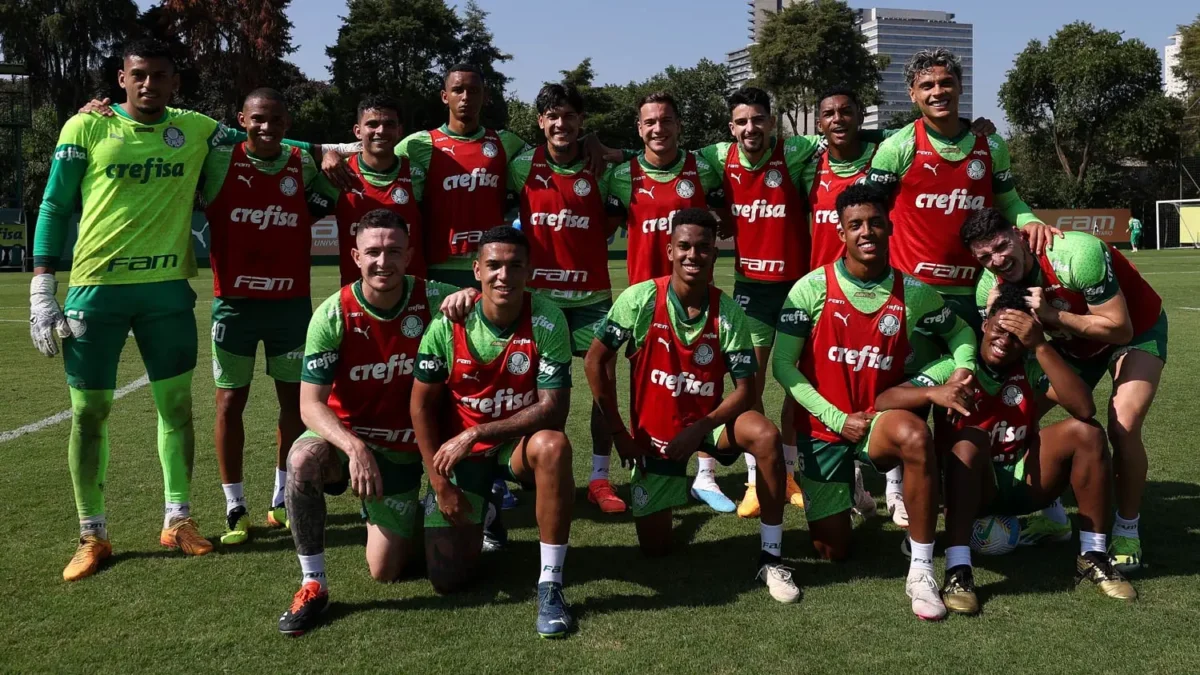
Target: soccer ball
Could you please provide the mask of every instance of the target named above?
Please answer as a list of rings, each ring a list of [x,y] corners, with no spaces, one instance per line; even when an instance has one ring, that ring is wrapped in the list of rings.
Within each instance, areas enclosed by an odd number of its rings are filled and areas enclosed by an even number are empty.
[[[972,550],[984,555],[1001,555],[1009,553],[1017,547],[1020,534],[1020,528],[1018,518],[1011,516],[989,516],[975,520],[969,544]]]

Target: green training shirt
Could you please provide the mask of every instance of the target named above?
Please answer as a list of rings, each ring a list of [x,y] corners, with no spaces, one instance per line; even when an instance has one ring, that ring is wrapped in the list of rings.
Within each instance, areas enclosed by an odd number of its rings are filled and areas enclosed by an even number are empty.
[[[322,302],[313,314],[308,327],[301,378],[303,382],[319,385],[333,385],[336,374],[338,361],[345,328],[341,302],[341,289]],[[357,300],[369,315],[378,321],[389,321],[400,316],[408,307],[415,277],[406,274],[404,295],[401,301],[391,311],[372,306],[365,298],[362,292],[362,280],[355,281],[352,285],[352,290]],[[443,299],[460,289],[452,285],[426,280],[426,293],[432,320],[436,320],[441,316],[439,308]]]
[[[800,371],[798,365],[805,343],[820,317],[827,295],[827,281],[824,267],[809,273],[794,284],[781,310],[772,360],[773,373],[790,396],[831,429],[840,431],[847,415],[822,396]],[[947,344],[957,368],[975,370],[976,340],[970,327],[947,307],[935,289],[910,276],[904,275],[906,328],[908,339],[916,328],[943,338]],[[865,283],[847,273],[843,259],[834,264],[839,285],[851,305],[860,312],[869,313],[877,311],[891,295],[895,275],[891,270],[880,280]]]
[[[224,144],[213,149],[204,161],[201,188],[201,198],[210,205],[217,197],[223,185],[232,162],[233,150],[236,145]],[[284,170],[289,160],[290,148],[285,145],[279,155],[270,159],[261,158],[254,155],[246,148],[246,157],[257,171],[270,175],[275,175]],[[307,189],[311,189],[316,183],[316,177],[322,175],[312,156],[307,152],[301,152],[302,185]]]
[[[308,190],[310,210],[316,215],[324,215],[335,210],[341,193],[339,189],[331,183],[323,173],[318,171],[314,180],[309,182],[306,175],[305,185]],[[381,172],[374,171],[364,162],[360,151],[358,165],[363,179],[369,184],[376,187],[384,187],[394,182],[400,171],[401,161],[397,161],[387,171]],[[413,180],[413,197],[419,202],[423,193],[416,188],[416,171],[412,167],[410,159],[410,173]],[[423,180],[421,184],[423,190]]]
[[[957,366],[951,357],[944,356],[927,365],[922,371],[908,380],[910,384],[920,387],[932,387],[944,385],[948,382]],[[998,395],[1003,383],[1008,377],[993,372],[983,361],[978,361],[975,373],[976,379],[984,393],[990,396]],[[1050,387],[1049,380],[1037,360],[1029,353],[1024,361],[1025,376],[1036,394],[1046,394]]]
[[[628,211],[632,198],[633,191],[630,164],[627,161],[610,165],[602,177],[600,183],[601,191],[607,195],[607,205],[610,213],[624,214]],[[660,183],[669,183],[680,175],[686,162],[687,155],[684,151],[680,151],[675,161],[666,167],[660,168],[649,163],[643,154],[639,154],[636,158],[648,179]],[[700,185],[706,195],[722,189],[721,174],[704,158],[697,152],[692,152],[695,158]]]
[[[71,286],[146,283],[189,278],[197,274],[190,227],[194,193],[209,151],[221,143],[236,143],[245,136],[198,112],[167,107],[158,122],[146,125],[133,119],[119,106],[113,106],[114,115],[78,114],[67,121],[60,133],[38,219],[34,247],[35,265],[57,266],[67,234],[68,222],[77,200],[81,198],[82,210],[70,279]]]
[[[1068,231],[1045,252],[1063,288],[1083,294],[1088,305],[1099,305],[1113,298],[1121,288],[1112,269],[1108,247],[1102,240],[1086,232]],[[997,282],[996,275],[985,269],[982,273],[975,289],[976,304],[981,316],[985,316],[989,294]],[[1040,266],[1035,262],[1032,271],[1020,282],[1028,286],[1044,287],[1048,285]]]
[[[412,134],[402,140],[395,148],[395,154],[409,157],[413,191],[417,199],[421,199],[433,151],[432,137],[429,131],[421,131]],[[496,130],[509,163],[532,146],[512,132],[505,130]],[[428,265],[432,269],[471,270],[474,254],[452,256],[444,262]],[[457,140],[472,141],[481,138],[487,130],[481,126],[469,135],[454,134],[446,123],[439,128],[441,132]]]
[[[1130,231],[1130,234],[1135,236],[1140,234],[1143,228],[1143,225],[1139,219],[1135,218],[1131,218],[1128,223],[1128,227]]]
[[[564,309],[586,306],[612,299],[611,290],[587,291],[555,291],[548,289],[529,288],[533,294],[551,298],[555,304]],[[527,181],[532,168],[532,161],[536,148],[528,148],[510,161],[508,167],[507,188],[514,202],[519,204],[519,196]],[[573,176],[584,170],[586,166],[581,155],[573,163],[565,166],[556,164],[547,151],[545,158],[549,167],[558,175]],[[608,200],[607,186],[600,176],[597,183],[602,204],[606,204]],[[594,255],[603,255],[607,261],[607,248],[601,251],[594,251]]]
[[[651,326],[657,298],[657,288],[654,280],[648,280],[631,286],[618,296],[597,332],[598,339],[614,351],[630,340],[634,350],[641,347]],[[722,291],[719,302],[718,339],[727,369],[734,380],[755,377],[757,367],[747,317],[743,309],[729,296]],[[673,332],[686,344],[692,344],[699,338],[707,324],[707,309],[691,320],[669,283],[667,309]]]
[[[571,387],[571,364],[572,356],[570,332],[561,309],[545,297],[533,295],[531,306],[534,344],[540,360],[537,389],[559,389]],[[432,322],[423,337],[418,351],[419,355],[415,377],[422,382],[433,384],[447,382],[454,357],[453,325],[444,315]],[[506,348],[515,328],[515,324],[503,330],[493,325],[482,312],[483,300],[477,303],[465,321],[466,335],[471,356],[484,363],[490,363],[500,356]]]

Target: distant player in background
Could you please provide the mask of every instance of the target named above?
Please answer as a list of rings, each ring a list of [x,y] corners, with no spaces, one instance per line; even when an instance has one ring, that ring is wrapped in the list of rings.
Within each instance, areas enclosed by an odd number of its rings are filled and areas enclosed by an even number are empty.
[[[1130,236],[1131,251],[1137,253],[1142,240],[1142,234],[1143,226],[1141,221],[1135,217],[1130,217],[1126,231]]]
[[[877,397],[877,409],[916,408],[951,402],[949,410],[938,410],[934,436],[942,459],[946,490],[946,568],[942,596],[949,612],[971,615],[979,612],[968,543],[975,519],[987,515],[1025,515],[1054,502],[1069,484],[1080,507],[1080,552],[1076,562],[1077,578],[1093,583],[1107,596],[1124,600],[1136,599],[1136,591],[1113,566],[1107,552],[1107,534],[1112,511],[1112,469],[1103,430],[1094,419],[1095,408],[1090,389],[1046,340],[1041,324],[1030,313],[1025,287],[1004,282],[984,324],[974,387],[949,382],[955,364],[945,357],[927,367],[923,373]],[[1039,402],[1047,400],[1060,404],[1072,418],[1038,429]]]

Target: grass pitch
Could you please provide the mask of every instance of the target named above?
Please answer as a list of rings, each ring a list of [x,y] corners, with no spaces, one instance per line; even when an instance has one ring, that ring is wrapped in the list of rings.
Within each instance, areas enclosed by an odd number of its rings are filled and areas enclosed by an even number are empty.
[[[260,364],[247,413],[246,486],[255,529],[250,544],[191,559],[159,547],[163,485],[155,447],[155,420],[149,388],[136,389],[115,404],[110,423],[112,458],[106,495],[114,558],[95,578],[67,585],[59,574],[74,550],[77,526],[66,460],[67,420],[0,444],[0,521],[6,527],[0,553],[0,580],[7,598],[0,613],[0,671],[24,671],[580,672],[1019,671],[1200,672],[1200,640],[1196,622],[1200,593],[1200,468],[1194,374],[1200,371],[1200,255],[1185,251],[1135,253],[1131,258],[1163,296],[1170,319],[1170,360],[1145,431],[1151,470],[1141,524],[1149,568],[1134,579],[1142,600],[1129,606],[1072,586],[1076,542],[974,560],[984,611],[978,618],[951,617],[937,626],[914,619],[902,590],[908,561],[898,552],[903,533],[882,517],[856,524],[854,559],[842,565],[815,560],[801,511],[787,507],[784,552],[805,594],[798,605],[777,605],[754,578],[759,524],[692,505],[675,513],[678,552],[664,561],[647,561],[638,554],[631,516],[602,516],[583,496],[589,471],[588,390],[577,361],[570,427],[578,493],[565,581],[580,631],[563,642],[541,641],[533,630],[538,553],[531,492],[518,492],[522,505],[505,515],[513,541],[505,553],[488,557],[484,580],[467,593],[439,598],[422,578],[383,585],[370,580],[362,554],[365,535],[353,497],[331,498],[327,558],[332,603],[324,627],[296,640],[279,635],[275,623],[297,589],[300,573],[288,533],[263,528],[273,477],[274,395]],[[61,358],[45,359],[28,343],[28,275],[0,275],[1,434],[44,420],[69,408]],[[208,362],[211,283],[207,270],[195,281],[200,356],[194,384],[197,449],[192,508],[204,534],[215,539],[223,529],[223,499],[212,446],[213,388]],[[123,356],[117,386],[132,383],[145,373],[131,339]],[[314,268],[314,305],[336,289],[335,268]],[[720,482],[730,497],[741,496],[744,468],[721,469]],[[766,393],[768,411],[777,417],[782,391],[772,382]],[[722,258],[716,281],[731,289],[731,264]],[[627,470],[613,469],[619,493],[628,499]],[[623,262],[613,262],[614,279],[624,280]],[[881,499],[881,482],[873,477],[868,486]],[[1098,400],[1107,400],[1108,382],[1097,389]]]

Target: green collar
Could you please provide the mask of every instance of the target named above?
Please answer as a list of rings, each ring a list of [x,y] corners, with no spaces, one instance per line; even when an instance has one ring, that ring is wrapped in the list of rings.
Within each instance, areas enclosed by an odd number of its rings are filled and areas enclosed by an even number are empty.
[[[396,174],[402,161],[397,156],[393,155],[394,161],[391,167],[385,171],[379,172],[374,170],[364,161],[362,152],[358,152],[358,166],[361,173],[367,176],[382,178],[387,178]]]
[[[669,301],[675,312],[676,319],[686,325],[695,325],[702,322],[706,319],[707,311],[707,307],[695,317],[689,317],[686,309],[674,291],[672,284],[667,282],[667,296]]]
[[[582,152],[577,152],[575,160],[568,164],[560,164],[554,161],[547,146],[543,145],[544,149],[544,155],[547,163],[552,167],[558,168],[564,173],[576,173],[583,169],[583,163]]]
[[[644,153],[638,155],[637,160],[643,169],[648,171],[663,172],[671,172],[685,160],[686,150],[679,149],[676,158],[667,167],[658,167],[651,164],[645,159]]]
[[[926,133],[931,137],[944,143],[956,145],[971,133],[969,122],[965,122],[960,117],[960,123],[962,126],[962,131],[953,138],[948,138],[940,134],[930,124],[925,124]]]
[[[410,299],[410,294],[412,289],[411,276],[405,274],[404,281],[404,291],[400,302],[390,309],[385,309],[374,306],[366,300],[362,290],[362,279],[356,280],[352,285],[352,290],[357,301],[363,306],[366,311],[376,318],[383,321],[389,321],[396,318],[406,309]]]
[[[440,129],[441,132],[457,140],[463,140],[470,141],[480,139],[486,132],[486,128],[481,125],[471,134],[465,136],[456,134],[451,131],[447,123],[442,125]]]
[[[848,167],[857,165],[870,159],[875,152],[876,144],[864,141],[862,142],[863,152],[858,158],[844,161],[836,159],[832,155],[828,155],[830,166]],[[824,150],[828,154],[828,149]]]
[[[287,146],[281,146],[280,153],[273,157],[268,158],[257,155],[253,153],[249,150],[248,144],[243,144],[244,151],[248,158],[255,161],[270,163],[287,158]]]
[[[136,124],[139,124],[147,126],[153,126],[164,123],[169,117],[169,112],[164,108],[162,115],[162,117],[154,122],[147,123],[136,120],[119,104],[110,106],[110,109],[119,116]]]
[[[482,311],[483,303],[482,296],[474,306],[473,311],[479,319],[484,327],[497,339],[507,339],[515,332],[518,322],[516,321],[503,330],[498,327],[490,321]],[[532,297],[528,300],[532,303]]]
[[[782,142],[778,137],[772,137],[768,147],[763,156],[757,164],[746,167],[752,171],[756,171],[766,165],[772,155],[775,148],[776,144]],[[735,146],[737,144],[739,161],[745,168],[747,159],[740,146],[735,142]]]
[[[858,288],[866,290],[870,290],[875,288],[890,280],[893,271],[889,268],[883,275],[876,279],[872,280],[861,280],[849,273],[845,266],[844,258],[839,258],[835,264],[836,271],[841,278],[845,279]]]

